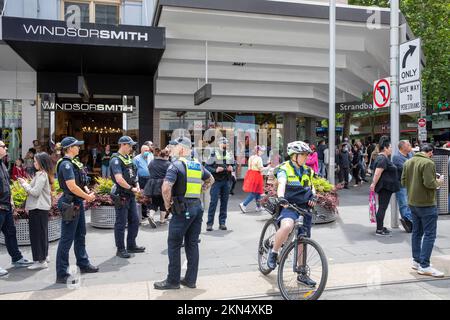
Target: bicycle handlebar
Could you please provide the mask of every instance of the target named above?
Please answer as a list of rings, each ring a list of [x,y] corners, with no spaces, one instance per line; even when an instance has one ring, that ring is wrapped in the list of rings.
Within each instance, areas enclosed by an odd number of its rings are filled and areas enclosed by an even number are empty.
[[[294,204],[288,203],[288,206],[284,208],[292,209],[298,213],[303,216],[312,216],[312,214],[309,210],[301,208]],[[278,198],[276,198],[276,204],[284,207],[284,206],[280,204],[280,202]]]

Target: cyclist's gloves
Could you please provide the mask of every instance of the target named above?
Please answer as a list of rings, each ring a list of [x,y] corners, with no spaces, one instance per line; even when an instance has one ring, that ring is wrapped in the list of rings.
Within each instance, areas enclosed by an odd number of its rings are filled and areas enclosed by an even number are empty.
[[[283,206],[287,205],[285,206],[289,205],[289,202],[283,197],[278,197],[278,204]]]

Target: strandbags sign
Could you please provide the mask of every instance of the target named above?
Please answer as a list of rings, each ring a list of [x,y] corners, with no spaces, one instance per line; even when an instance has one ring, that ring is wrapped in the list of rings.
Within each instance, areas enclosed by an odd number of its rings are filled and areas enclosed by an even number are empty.
[[[336,103],[335,105],[336,109],[336,113],[346,113],[355,112],[368,111],[372,111],[373,109],[373,104],[369,103],[355,101],[353,102],[348,102]]]
[[[82,23],[80,28],[68,27],[66,22],[62,21],[8,17],[2,17],[3,40],[25,41],[70,44],[91,45],[120,46],[150,48],[164,48],[164,28],[139,26],[119,25],[120,26],[102,24]]]
[[[116,113],[133,113],[134,105],[107,104],[81,103],[56,103],[45,101],[41,102],[41,107],[43,111],[69,112],[79,112]]]

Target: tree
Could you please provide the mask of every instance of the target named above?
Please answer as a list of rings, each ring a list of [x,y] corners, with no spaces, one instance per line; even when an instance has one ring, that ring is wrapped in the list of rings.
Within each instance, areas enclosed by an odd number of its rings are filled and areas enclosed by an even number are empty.
[[[422,39],[422,47],[426,60],[426,65],[422,72],[422,82],[423,94],[426,99],[427,110],[431,110],[436,109],[439,101],[448,101],[450,92],[450,29],[448,21],[450,20],[450,4],[448,0],[400,0],[400,10],[404,15],[414,35]],[[349,4],[369,6],[389,7],[389,0],[349,0]]]

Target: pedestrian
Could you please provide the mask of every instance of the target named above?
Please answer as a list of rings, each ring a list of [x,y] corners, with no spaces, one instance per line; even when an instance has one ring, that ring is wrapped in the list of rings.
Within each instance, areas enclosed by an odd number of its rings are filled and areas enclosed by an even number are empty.
[[[14,267],[28,267],[33,263],[25,258],[23,256],[18,247],[18,244],[16,236],[16,229],[13,216],[13,212],[14,206],[10,186],[10,181],[8,172],[3,160],[7,154],[7,148],[4,142],[0,140],[0,230],[4,233],[5,243],[8,253],[12,259],[12,263]],[[0,277],[8,275],[8,271],[0,267]]]
[[[310,143],[310,147],[312,151],[312,153],[308,155],[307,162],[306,160],[306,165],[313,169],[314,173],[318,174],[319,170],[318,152],[317,154],[316,149],[315,145],[311,144]]]
[[[444,175],[436,175],[436,167],[434,161],[430,158],[433,156],[434,148],[431,144],[425,143],[420,146],[420,152],[404,163],[401,181],[403,186],[406,187],[408,196],[408,204],[411,210],[412,216],[412,235],[411,239],[413,260],[412,264],[412,268],[418,271],[419,274],[437,277],[443,277],[444,273],[432,267],[430,260],[436,236],[438,215],[436,203],[436,190],[444,184]]]
[[[166,218],[166,212],[162,196],[162,185],[168,169],[170,165],[169,156],[169,149],[164,149],[162,150],[156,147],[154,149],[154,158],[148,166],[148,170],[150,174],[149,179],[147,183],[144,188],[144,194],[151,199],[149,219],[150,224],[154,229],[157,226],[154,218],[155,213],[159,210],[160,212],[160,218],[159,222],[161,226],[167,223]]]
[[[348,144],[342,144],[337,158],[337,162],[339,170],[339,181],[341,184],[343,180],[344,182],[344,187],[345,189],[349,189],[348,187],[351,163],[351,157],[350,152],[348,148]]]
[[[326,170],[325,159],[325,155],[324,151],[328,148],[325,142],[325,140],[321,140],[319,143],[317,150],[319,169],[319,170],[318,174],[322,177],[326,177]]]
[[[361,159],[363,156],[358,144],[355,144],[353,147],[352,169],[352,173],[355,181],[355,183],[352,187],[358,187],[360,182],[361,182],[360,173],[360,166],[362,159]]]
[[[51,157],[46,152],[35,154],[35,167],[37,171],[30,184],[24,178],[19,178],[20,185],[26,190],[28,195],[25,208],[29,214],[29,230],[32,253],[34,264],[27,268],[31,270],[48,268],[47,262],[48,252],[48,221],[49,211],[52,205],[52,198],[51,191],[53,190],[54,178],[54,168]]]
[[[371,153],[369,165],[369,170],[372,177],[373,175],[375,170],[376,162],[377,157],[380,151],[379,149],[379,145],[377,144],[376,143],[373,150]]]
[[[367,151],[367,147],[362,143],[360,141],[356,143],[359,148],[360,152],[360,160],[359,165],[360,173],[359,171],[361,181],[365,182],[369,182],[368,181],[366,178],[366,165],[368,157]]]
[[[61,144],[59,141],[57,144],[56,142],[55,148],[53,152],[52,151],[50,157],[51,159],[53,168],[55,168],[57,164],[57,163],[62,157],[62,149]],[[56,177],[56,172],[54,172],[55,174],[55,179]]]
[[[219,149],[215,149],[211,154],[206,163],[206,168],[213,176],[215,181],[210,192],[211,200],[208,212],[207,231],[212,231],[216,209],[220,196],[220,199],[219,230],[227,230],[226,224],[228,200],[229,199],[230,183],[232,172],[235,171],[235,160],[231,153],[227,149],[229,145],[228,139],[224,137],[218,138]]]
[[[243,214],[247,212],[247,207],[251,201],[256,200],[256,211],[258,212],[262,211],[261,202],[261,196],[264,192],[264,185],[262,173],[263,169],[267,169],[263,166],[263,162],[261,156],[267,149],[263,146],[256,146],[255,149],[254,155],[251,156],[248,161],[248,170],[244,178],[244,182],[243,187],[244,192],[250,193],[244,201],[245,202],[240,203],[239,206]]]
[[[145,252],[145,247],[137,246],[136,241],[140,223],[137,211],[135,195],[140,192],[140,186],[138,182],[137,169],[130,154],[133,152],[133,146],[137,144],[130,136],[123,136],[118,140],[119,148],[118,152],[112,155],[110,162],[110,166],[111,176],[114,184],[112,192],[116,214],[116,219],[114,229],[115,242],[117,249],[116,256],[127,259],[131,257],[130,253],[141,253]],[[124,243],[126,223],[128,222],[127,248]]]
[[[396,197],[401,217],[400,221],[403,227],[407,233],[412,233],[412,217],[411,210],[408,205],[408,197],[406,188],[400,185],[400,190],[396,193]],[[403,168],[405,162],[413,157],[411,143],[407,140],[401,140],[398,145],[398,151],[392,158],[393,164],[397,167],[398,175],[399,180],[401,180]]]
[[[102,177],[105,178],[109,178],[110,176],[110,172],[109,167],[110,159],[112,155],[111,149],[109,144],[107,144],[104,149],[100,156],[101,162]]]
[[[58,162],[56,169],[59,186],[63,190],[63,194],[57,204],[62,216],[61,233],[61,237],[58,244],[56,261],[57,283],[66,284],[70,276],[68,271],[69,265],[69,251],[73,243],[77,264],[81,273],[95,273],[99,271],[99,268],[91,264],[86,250],[85,239],[86,229],[84,205],[83,200],[90,202],[95,200],[95,195],[87,188],[88,179],[82,163],[77,158],[81,146],[85,143],[69,136],[63,139],[61,143],[64,155]]]
[[[198,241],[201,230],[203,211],[200,199],[202,192],[206,191],[214,181],[214,179],[210,172],[204,168],[200,162],[194,159],[190,159],[191,151],[191,142],[189,138],[185,137],[178,137],[174,142],[175,153],[180,157],[177,160],[170,164],[163,182],[162,191],[165,207],[167,212],[172,212],[173,216],[169,224],[168,241],[168,255],[169,259],[168,274],[165,280],[154,283],[154,288],[159,290],[174,289],[179,289],[181,285],[191,288],[196,288],[196,283],[198,274],[199,258],[199,254]],[[181,278],[181,247],[184,239],[187,262],[187,270],[184,278]]]
[[[32,152],[35,150],[31,148],[30,148],[25,157],[24,161],[24,165],[26,173],[29,177],[33,177],[35,173],[34,162],[34,156],[36,152]]]
[[[12,174],[12,179],[13,181],[17,181],[20,178],[26,178],[27,175],[25,169],[23,165],[23,159],[19,158],[17,158],[13,167]]]
[[[377,157],[375,171],[373,181],[370,187],[370,191],[373,191],[377,193],[379,197],[379,207],[376,216],[377,226],[375,235],[379,236],[391,236],[391,232],[386,228],[384,226],[384,222],[385,214],[391,198],[392,194],[400,190],[400,185],[397,173],[397,168],[390,159],[392,151],[391,143],[388,137],[384,136],[380,138],[379,147],[380,152]]]
[[[150,151],[150,147],[145,144],[141,146],[141,153],[135,157],[134,156],[133,162],[137,170],[138,179],[139,185],[143,188],[145,187],[150,176],[149,169],[149,164],[154,158]],[[154,220],[153,220],[152,216],[148,217],[148,208],[146,204],[142,204],[141,208],[142,212],[142,219],[148,219],[151,226],[157,227]]]

